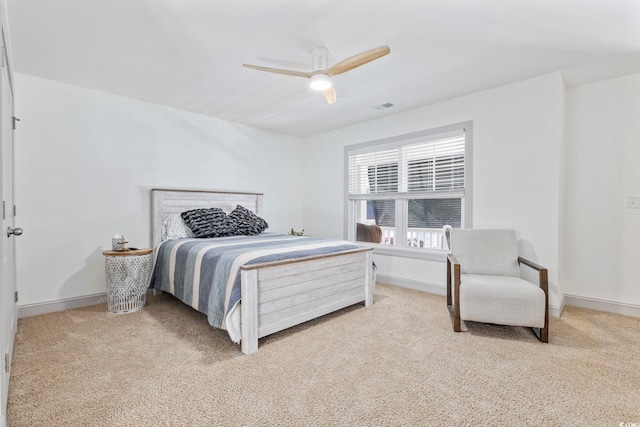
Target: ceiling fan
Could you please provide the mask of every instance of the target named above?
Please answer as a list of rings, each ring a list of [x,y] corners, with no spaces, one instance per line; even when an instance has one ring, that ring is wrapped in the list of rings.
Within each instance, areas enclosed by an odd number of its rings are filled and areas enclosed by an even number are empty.
[[[336,100],[336,93],[332,83],[332,77],[351,70],[386,55],[390,53],[390,48],[385,45],[355,55],[339,62],[329,68],[328,65],[328,50],[323,47],[316,48],[312,50],[313,62],[313,68],[311,72],[302,72],[298,71],[257,66],[247,64],[243,64],[244,67],[257,70],[286,75],[302,77],[309,79],[311,88],[322,92],[328,104],[333,104]]]

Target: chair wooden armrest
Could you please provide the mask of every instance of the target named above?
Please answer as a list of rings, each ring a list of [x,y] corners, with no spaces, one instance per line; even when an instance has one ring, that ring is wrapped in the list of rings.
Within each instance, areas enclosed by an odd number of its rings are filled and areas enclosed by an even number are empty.
[[[524,258],[520,257],[518,257],[518,262],[527,266],[535,270],[539,271],[543,270],[547,270],[547,269]]]
[[[461,332],[460,306],[460,264],[452,253],[447,254],[447,304],[448,306],[452,305],[452,291],[451,287],[453,279],[453,305],[454,331]],[[453,267],[453,278],[452,275],[452,265]]]
[[[448,253],[447,256],[448,261],[449,261],[453,264],[459,264],[459,263],[456,258],[452,253]]]
[[[521,257],[518,257],[518,262],[539,272],[539,284],[540,288],[544,291],[545,295],[545,323],[544,327],[540,329],[540,334],[539,339],[543,342],[548,342],[549,327],[548,310],[548,270],[545,268],[539,265]]]

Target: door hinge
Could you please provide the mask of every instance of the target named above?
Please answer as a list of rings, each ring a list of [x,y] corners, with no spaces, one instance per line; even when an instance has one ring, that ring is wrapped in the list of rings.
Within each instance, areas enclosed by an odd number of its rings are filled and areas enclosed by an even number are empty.
[[[4,46],[2,46],[2,68],[4,68],[6,64],[6,58],[5,60],[6,54],[6,50]]]
[[[10,358],[9,353],[5,353],[5,372],[7,372],[7,374],[10,370]]]
[[[2,212],[3,220],[7,219],[6,218],[6,211],[5,207],[6,203],[7,202],[3,201],[2,206]]]
[[[14,131],[16,128],[16,122],[19,121],[20,121],[20,119],[14,116],[12,116],[12,124]]]
[[[18,300],[18,291],[15,291],[14,294],[14,300],[17,304]]]
[[[16,205],[13,205],[13,215],[15,218],[17,210],[16,209]]]

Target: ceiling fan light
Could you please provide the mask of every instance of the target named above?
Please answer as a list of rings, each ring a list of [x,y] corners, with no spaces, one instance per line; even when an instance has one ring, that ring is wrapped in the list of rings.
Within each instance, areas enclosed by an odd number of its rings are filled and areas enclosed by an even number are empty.
[[[310,79],[310,87],[315,90],[322,91],[332,87],[332,81],[330,76],[323,74],[315,74]]]

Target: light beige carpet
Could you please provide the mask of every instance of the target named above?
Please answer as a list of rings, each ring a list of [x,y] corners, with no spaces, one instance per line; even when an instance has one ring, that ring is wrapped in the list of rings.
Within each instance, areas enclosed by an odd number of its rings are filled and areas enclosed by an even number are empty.
[[[116,315],[107,313],[105,304],[19,320],[7,413],[9,426],[227,426],[418,425],[618,426],[622,423],[640,423],[640,319],[569,307],[560,319],[551,319],[550,344],[540,344],[529,329],[465,323],[465,332],[454,334],[444,297],[396,287],[376,285],[375,304],[369,309],[359,305],[260,340],[258,353],[245,357],[224,332],[210,328],[205,317],[169,296],[149,296],[147,306],[140,312]]]

